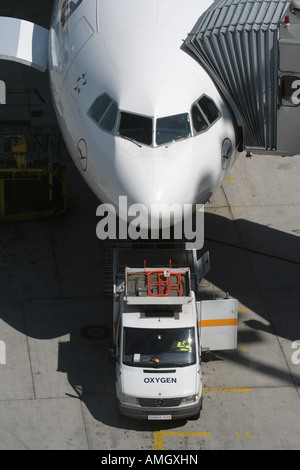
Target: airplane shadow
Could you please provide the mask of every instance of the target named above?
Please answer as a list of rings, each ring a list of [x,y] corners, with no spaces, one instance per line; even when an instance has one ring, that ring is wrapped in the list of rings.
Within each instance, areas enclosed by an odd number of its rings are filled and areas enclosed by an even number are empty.
[[[2,314],[1,318],[13,328],[30,338],[45,341],[58,338],[58,359],[57,372],[66,374],[70,388],[64,395],[81,400],[95,419],[110,426],[124,429],[153,430],[183,425],[182,421],[167,423],[150,423],[121,418],[115,410],[115,366],[109,362],[107,350],[112,347],[111,323],[112,299],[104,296],[101,290],[106,263],[100,241],[95,239],[92,243],[82,243],[82,233],[95,229],[95,213],[84,214],[85,224],[82,230],[75,231],[67,228],[73,216],[72,209],[61,217],[38,222],[23,222],[0,227],[1,233],[10,233],[10,241],[5,237],[0,236],[1,266],[4,271],[15,258],[20,249],[32,259],[32,242],[24,234],[33,223],[36,230],[38,224],[50,226],[53,250],[51,257],[57,278],[72,279],[71,286],[60,281],[60,295],[54,295],[49,299],[41,298],[37,290],[40,285],[40,270],[34,260],[31,275],[31,299],[20,299],[25,320],[20,320],[20,314]],[[205,278],[202,288],[204,295],[208,289],[216,293],[227,292],[236,297],[244,308],[239,316],[238,342],[243,345],[258,344],[262,341],[262,333],[279,336],[293,342],[300,333],[299,315],[295,315],[295,304],[288,308],[292,293],[295,297],[300,278],[299,237],[245,220],[234,221],[222,216],[207,212],[205,216],[205,243],[202,251],[209,249],[211,257],[211,269]],[[211,356],[210,361],[225,360],[246,368],[250,365],[240,351],[220,352]],[[275,365],[271,367],[265,364],[263,359],[251,366],[260,368],[263,373],[290,382],[291,376]],[[1,298],[11,289],[11,283],[18,280],[1,275]],[[75,267],[67,255],[75,246],[80,247],[80,259]],[[94,287],[88,295],[80,295],[83,281],[87,287],[94,282]],[[97,246],[98,256],[90,253]],[[250,319],[245,310],[253,312]],[[73,240],[70,249],[70,236]]]
[[[89,235],[95,232],[96,223],[95,210],[98,204],[93,196],[86,197],[86,188],[83,182],[73,185],[70,208],[65,215],[45,221],[22,222],[0,226],[0,319],[9,326],[30,339],[38,340],[40,349],[31,350],[32,368],[35,354],[43,354],[43,348],[50,347],[55,364],[51,374],[66,374],[68,387],[59,390],[62,395],[81,401],[95,420],[115,428],[141,430],[158,430],[182,426],[182,421],[167,423],[150,423],[120,418],[115,410],[115,366],[109,362],[107,350],[112,347],[111,324],[112,301],[103,295],[104,271],[107,264],[99,240]],[[300,338],[299,292],[300,270],[299,226],[295,222],[294,235],[243,219],[234,220],[210,211],[205,213],[205,243],[202,251],[209,250],[211,257],[211,269],[201,287],[203,294],[226,292],[237,298],[246,311],[240,311],[238,341],[242,345],[260,344],[264,337],[262,333],[291,341]],[[40,6],[33,8],[30,1],[18,2],[19,16],[47,27],[53,2],[49,0],[34,2]],[[238,349],[233,352],[211,353],[210,361],[229,361],[247,369],[250,365]],[[290,375],[278,367],[267,365],[262,357],[260,361],[253,362],[251,367],[257,367],[265,374],[290,383]],[[1,15],[12,15],[10,1],[1,6]],[[10,301],[17,307],[8,312],[7,306]],[[38,380],[40,372],[35,374],[33,382]],[[32,16],[32,11],[36,12],[37,19]],[[81,214],[79,221],[74,216]]]

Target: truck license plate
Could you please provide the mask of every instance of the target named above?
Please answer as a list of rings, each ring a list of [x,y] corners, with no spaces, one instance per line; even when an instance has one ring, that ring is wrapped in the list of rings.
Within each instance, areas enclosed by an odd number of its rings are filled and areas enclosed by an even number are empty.
[[[170,420],[172,419],[171,415],[148,415],[148,420]]]

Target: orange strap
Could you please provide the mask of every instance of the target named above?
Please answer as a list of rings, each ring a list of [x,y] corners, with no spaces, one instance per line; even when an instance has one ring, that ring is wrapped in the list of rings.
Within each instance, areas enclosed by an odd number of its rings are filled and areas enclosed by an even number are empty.
[[[238,321],[237,319],[215,319],[211,320],[203,320],[198,322],[199,328],[204,327],[226,326],[230,326],[237,325]]]

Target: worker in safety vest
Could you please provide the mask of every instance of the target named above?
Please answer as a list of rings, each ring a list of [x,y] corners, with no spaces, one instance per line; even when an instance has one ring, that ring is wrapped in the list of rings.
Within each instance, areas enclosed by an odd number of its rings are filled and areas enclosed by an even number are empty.
[[[189,344],[188,345],[186,340],[180,341],[174,340],[171,346],[171,351],[174,352],[192,352],[192,348]]]

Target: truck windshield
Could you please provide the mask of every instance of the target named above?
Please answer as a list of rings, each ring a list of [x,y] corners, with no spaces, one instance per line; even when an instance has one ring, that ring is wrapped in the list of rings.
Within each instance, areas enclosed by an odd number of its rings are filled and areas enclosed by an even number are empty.
[[[123,362],[124,364],[136,367],[151,367],[155,368],[166,367],[185,367],[196,363],[195,331],[194,328],[153,329],[130,328],[124,327]]]

